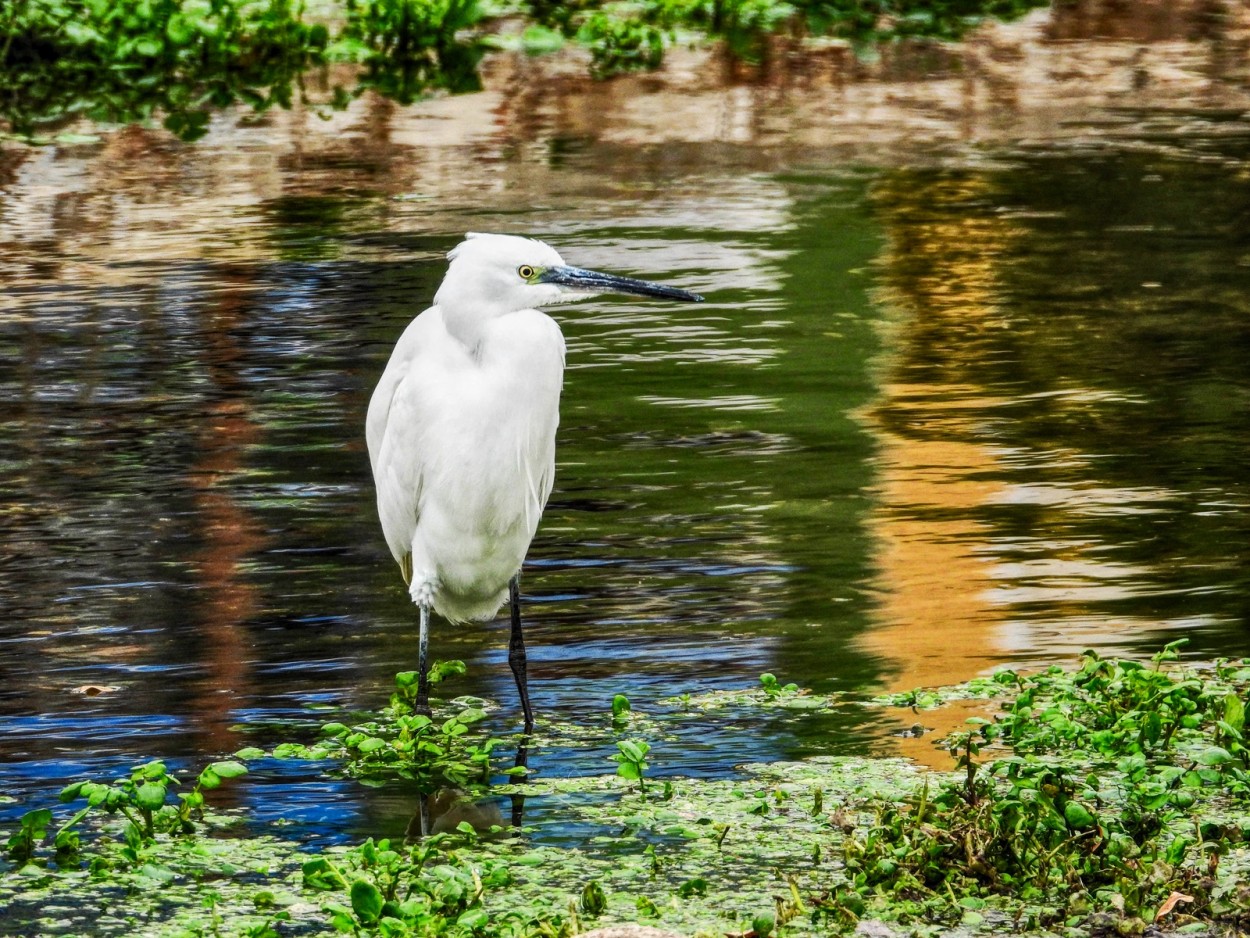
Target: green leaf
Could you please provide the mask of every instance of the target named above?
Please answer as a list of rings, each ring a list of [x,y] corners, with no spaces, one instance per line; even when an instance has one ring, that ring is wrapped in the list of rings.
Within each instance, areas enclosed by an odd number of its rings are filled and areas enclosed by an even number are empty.
[[[683,898],[688,898],[706,895],[709,885],[708,881],[701,877],[696,877],[686,882],[679,886],[677,891],[679,896]]]
[[[135,771],[136,775],[150,780],[166,778],[168,774],[166,765],[161,761],[152,761],[136,768]]]
[[[302,864],[303,881],[305,885],[314,889],[329,890],[340,888],[344,883],[343,878],[335,866],[326,857],[319,857]]]
[[[213,789],[219,786],[221,782],[220,778],[211,766],[203,768],[198,777],[198,784],[205,789]]]
[[[43,837],[53,817],[50,809],[35,809],[24,814],[21,818],[21,826],[25,829],[35,832],[36,837]]]
[[[1223,722],[1239,733],[1243,731],[1245,726],[1245,704],[1236,693],[1230,692],[1224,697],[1224,707]]]
[[[173,44],[177,46],[187,45],[195,35],[196,31],[194,25],[186,17],[175,13],[168,21],[166,25],[166,35]]]
[[[82,793],[84,786],[88,783],[82,782],[76,782],[65,787],[59,794],[59,800],[64,803],[76,800]]]
[[[456,925],[463,928],[474,930],[484,928],[489,922],[489,917],[487,913],[484,909],[479,907],[465,910],[456,920]]]
[[[376,886],[367,881],[358,879],[351,884],[350,893],[352,908],[358,918],[366,925],[370,925],[377,921],[384,904],[383,896]]]
[[[629,740],[624,740],[617,743],[618,748],[623,756],[627,759],[633,762],[642,762],[650,748],[648,744],[644,742]]]
[[[466,667],[463,661],[455,660],[450,660],[443,662],[434,662],[429,670],[428,679],[430,684],[440,683],[447,678],[458,675],[466,674]]]
[[[143,810],[154,811],[160,809],[164,804],[168,787],[162,782],[147,782],[137,788],[135,795],[135,805]]]
[[[403,690],[414,688],[418,682],[419,675],[417,671],[406,671],[395,674],[395,683],[398,689]]]
[[[331,913],[331,925],[341,934],[353,934],[358,935],[359,931],[355,918],[352,914],[351,910],[341,905],[334,904],[325,906],[326,911]]]
[[[104,41],[103,37],[96,29],[69,19],[63,26],[65,36],[74,43],[80,45],[87,45]]]
[[[143,865],[138,871],[138,875],[155,882],[163,884],[171,882],[176,878],[176,874],[168,868],[154,864],[149,863]]]
[[[212,769],[219,778],[225,779],[238,777],[247,774],[248,770],[246,766],[236,761],[220,761],[211,764],[208,768]]]
[[[592,879],[586,883],[583,889],[579,903],[580,910],[588,915],[593,917],[601,914],[607,909],[607,895],[601,884],[596,880]]]
[[[1213,746],[1206,749],[1198,756],[1196,761],[1201,765],[1208,766],[1214,766],[1226,764],[1233,761],[1233,757],[1226,749],[1217,746]]]
[[[1085,806],[1075,801],[1068,801],[1064,807],[1064,818],[1070,827],[1079,830],[1093,826],[1095,822],[1095,817]]]
[[[1143,730],[1144,738],[1153,745],[1158,742],[1162,734],[1162,719],[1158,711],[1152,711],[1147,714]]]
[[[107,786],[96,783],[85,783],[81,792],[87,796],[89,806],[97,806],[106,802],[112,789]]]

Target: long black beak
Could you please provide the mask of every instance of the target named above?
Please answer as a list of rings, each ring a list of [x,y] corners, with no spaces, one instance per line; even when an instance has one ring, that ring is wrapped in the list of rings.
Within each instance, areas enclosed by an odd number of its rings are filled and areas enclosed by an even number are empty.
[[[573,267],[561,266],[546,269],[538,278],[538,282],[551,283],[590,293],[620,293],[692,302],[703,302],[702,296],[677,288],[642,280]]]

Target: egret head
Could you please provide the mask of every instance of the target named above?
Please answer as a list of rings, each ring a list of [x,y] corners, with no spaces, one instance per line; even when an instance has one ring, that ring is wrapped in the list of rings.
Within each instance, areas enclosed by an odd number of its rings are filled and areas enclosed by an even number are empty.
[[[603,293],[620,293],[687,301],[702,301],[702,296],[660,284],[567,266],[555,250],[543,242],[510,235],[471,233],[449,253],[450,267],[434,299],[444,311],[477,316],[489,316],[569,302]]]

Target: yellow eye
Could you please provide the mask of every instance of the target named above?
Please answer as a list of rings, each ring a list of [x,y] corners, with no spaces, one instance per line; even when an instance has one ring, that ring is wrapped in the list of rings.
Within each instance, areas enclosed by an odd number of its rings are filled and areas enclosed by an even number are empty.
[[[518,275],[524,280],[529,281],[536,273],[535,268],[529,265],[522,265],[517,270]]]

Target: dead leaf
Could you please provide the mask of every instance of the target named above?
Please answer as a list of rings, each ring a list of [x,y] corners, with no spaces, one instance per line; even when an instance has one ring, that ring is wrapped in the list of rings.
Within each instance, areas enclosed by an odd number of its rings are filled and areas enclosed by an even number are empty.
[[[1155,920],[1158,921],[1173,910],[1176,905],[1181,902],[1194,902],[1193,897],[1179,892],[1173,891],[1156,913]]]

